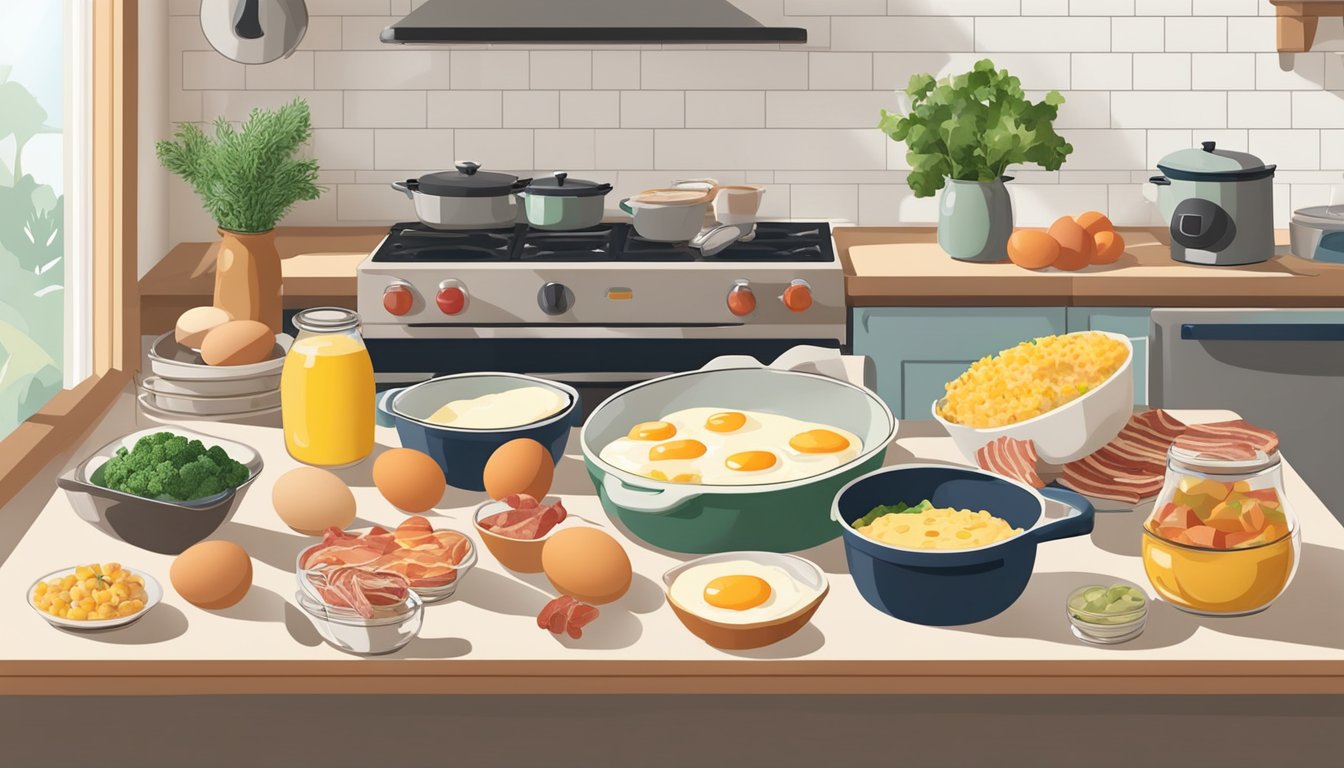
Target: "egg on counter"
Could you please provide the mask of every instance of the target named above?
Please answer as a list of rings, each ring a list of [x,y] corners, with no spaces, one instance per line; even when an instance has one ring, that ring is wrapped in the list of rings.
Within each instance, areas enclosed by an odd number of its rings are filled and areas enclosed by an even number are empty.
[[[557,591],[585,603],[597,605],[613,602],[623,596],[628,590],[632,581],[632,567],[627,553],[613,537],[600,529],[588,527],[576,527],[559,530],[546,540],[542,550],[542,562],[544,573]]]
[[[184,347],[191,349],[199,349],[205,337],[213,329],[232,320],[232,315],[226,310],[212,306],[204,306],[187,309],[179,318],[175,327],[175,340]]]
[[[816,598],[819,592],[800,582],[780,567],[747,560],[707,563],[689,568],[678,575],[668,590],[668,599],[684,610],[706,620],[727,624],[749,624],[780,619],[790,615]]]
[[[211,610],[225,609],[239,603],[251,588],[253,572],[252,562],[246,551],[238,544],[224,540],[210,540],[193,545],[176,557],[170,568],[170,580],[174,588],[183,599],[200,608]]]
[[[417,450],[405,448],[394,448],[384,452],[375,460],[372,472],[374,484],[389,503],[403,511],[417,514],[428,511],[439,502],[446,488],[445,476],[441,468],[430,456]]]
[[[486,491],[492,499],[498,500],[513,494],[526,494],[536,499],[544,499],[549,492],[554,478],[555,466],[549,451],[540,443],[529,438],[519,438],[504,443],[490,456],[483,470],[483,483]]]
[[[356,514],[356,499],[345,482],[332,472],[316,467],[299,467],[286,473],[276,480],[272,490],[272,503],[277,514],[286,525],[297,532],[312,536],[321,536],[326,529],[335,527],[343,529],[354,521]]]
[[[200,353],[205,364],[213,366],[233,366],[254,364],[267,360],[275,346],[275,336],[266,324],[252,320],[231,320],[215,327],[207,332],[200,344]]]

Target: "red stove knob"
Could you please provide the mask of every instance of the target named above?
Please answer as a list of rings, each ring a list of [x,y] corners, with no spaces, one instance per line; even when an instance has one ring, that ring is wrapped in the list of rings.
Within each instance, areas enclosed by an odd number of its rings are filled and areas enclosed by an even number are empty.
[[[458,315],[465,309],[466,301],[466,293],[464,287],[456,281],[444,281],[439,287],[436,297],[436,303],[441,312],[447,315]]]
[[[404,316],[410,312],[414,304],[414,296],[409,286],[404,283],[393,283],[385,288],[383,295],[383,304],[386,311],[395,316]]]
[[[744,317],[753,313],[756,308],[756,298],[747,280],[737,280],[734,287],[729,292],[727,298],[727,305],[731,313],[739,317]]]
[[[799,313],[805,311],[812,306],[813,300],[810,286],[806,281],[799,279],[794,279],[780,297],[783,304],[792,312]]]

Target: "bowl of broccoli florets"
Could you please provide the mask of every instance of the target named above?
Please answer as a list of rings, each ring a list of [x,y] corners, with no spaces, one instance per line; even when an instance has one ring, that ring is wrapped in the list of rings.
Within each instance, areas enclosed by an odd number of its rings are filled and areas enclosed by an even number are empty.
[[[58,484],[66,490],[78,515],[111,535],[151,551],[175,554],[208,537],[232,516],[247,487],[260,471],[263,463],[256,451],[242,444],[177,428],[143,430],[109,443],[59,479]]]

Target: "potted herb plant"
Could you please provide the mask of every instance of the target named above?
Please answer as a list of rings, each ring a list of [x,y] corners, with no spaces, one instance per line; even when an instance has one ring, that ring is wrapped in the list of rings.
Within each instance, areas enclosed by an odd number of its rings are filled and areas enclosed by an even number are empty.
[[[316,160],[297,156],[298,150],[312,138],[309,106],[300,98],[275,110],[253,109],[247,122],[236,128],[221,116],[215,121],[213,138],[191,123],[180,124],[174,139],[156,144],[157,157],[166,168],[190,184],[216,222],[221,239],[217,254],[214,305],[229,312],[235,318],[261,321],[280,333],[282,320],[280,259],[275,243],[274,227],[297,201],[317,199],[323,190],[316,184],[318,166]]]
[[[927,73],[913,75],[906,90],[911,105],[904,115],[882,110],[879,128],[892,139],[907,144],[907,160],[911,167],[907,182],[917,197],[929,197],[942,190],[939,208],[938,237],[940,246],[954,258],[976,262],[1005,260],[1007,241],[1014,228],[1011,201],[1004,183],[1012,179],[1004,174],[1010,165],[1030,163],[1051,171],[1059,170],[1072,148],[1052,127],[1063,98],[1057,91],[1049,91],[1041,102],[1033,102],[1025,95],[1019,80],[987,59],[977,62],[970,72],[939,80]]]

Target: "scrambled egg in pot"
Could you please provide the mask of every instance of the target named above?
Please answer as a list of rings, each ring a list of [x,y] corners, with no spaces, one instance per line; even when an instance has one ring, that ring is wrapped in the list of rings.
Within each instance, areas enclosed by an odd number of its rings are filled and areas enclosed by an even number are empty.
[[[934,507],[930,501],[926,500],[911,508],[903,503],[893,506],[879,506],[852,524],[860,534],[878,542],[905,549],[928,550],[952,550],[978,548],[1009,539],[1023,532],[1022,528],[1013,528],[1008,522],[985,511]]]

